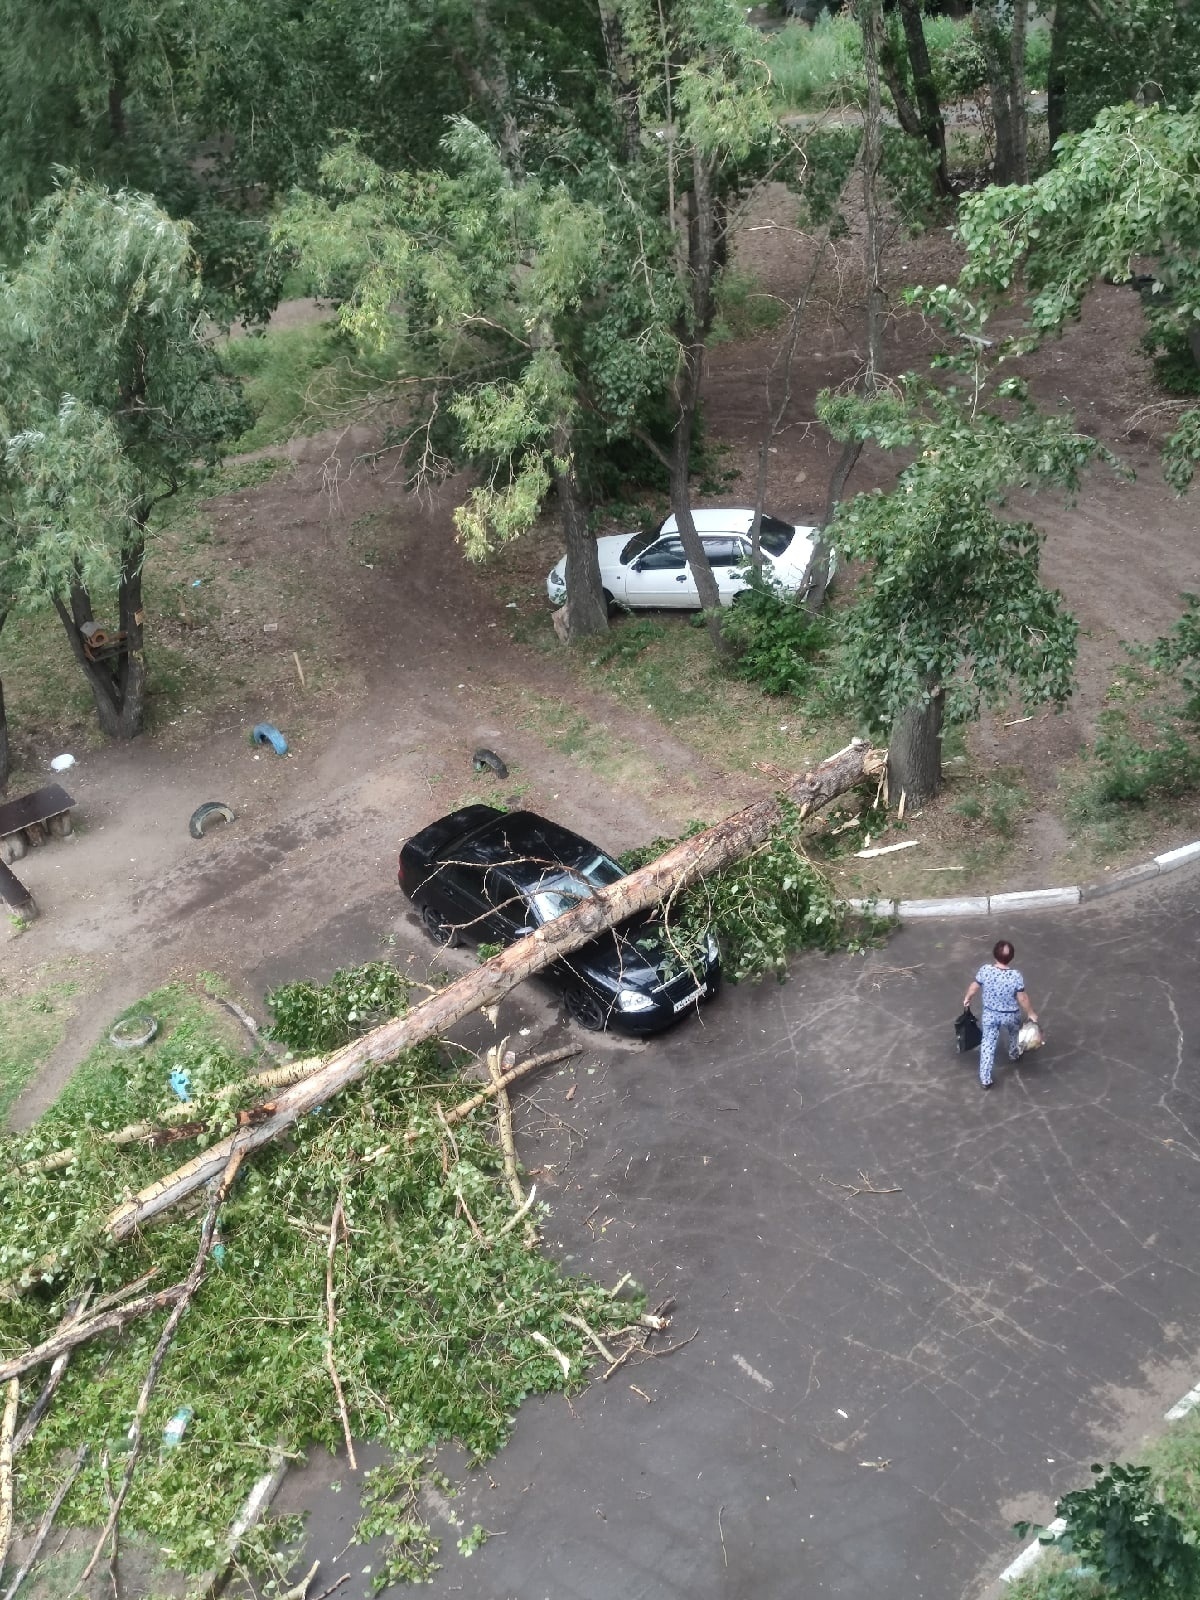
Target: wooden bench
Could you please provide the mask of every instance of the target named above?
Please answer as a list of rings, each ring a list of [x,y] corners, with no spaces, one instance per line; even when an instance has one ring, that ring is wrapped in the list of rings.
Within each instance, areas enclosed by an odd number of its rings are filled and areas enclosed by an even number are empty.
[[[72,832],[71,809],[76,801],[58,784],[54,782],[17,799],[0,805],[0,853],[7,862],[24,857],[28,847],[41,846],[49,836],[66,837]]]

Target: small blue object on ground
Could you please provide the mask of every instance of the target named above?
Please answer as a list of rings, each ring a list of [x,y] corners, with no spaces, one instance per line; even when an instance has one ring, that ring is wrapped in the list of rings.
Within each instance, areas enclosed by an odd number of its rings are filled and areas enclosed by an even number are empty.
[[[271,724],[263,723],[255,726],[251,733],[251,742],[257,745],[265,745],[270,744],[277,754],[281,756],[288,753],[288,745],[284,736]]]
[[[190,1077],[185,1069],[177,1067],[170,1072],[168,1082],[172,1091],[181,1102],[190,1101]]]

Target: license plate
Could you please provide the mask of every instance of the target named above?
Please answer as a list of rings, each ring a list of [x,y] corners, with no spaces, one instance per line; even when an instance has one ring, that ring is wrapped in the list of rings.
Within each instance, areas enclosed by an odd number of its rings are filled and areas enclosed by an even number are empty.
[[[691,994],[673,1004],[673,1011],[677,1014],[692,1005],[702,998],[705,992],[704,988],[700,987]]]

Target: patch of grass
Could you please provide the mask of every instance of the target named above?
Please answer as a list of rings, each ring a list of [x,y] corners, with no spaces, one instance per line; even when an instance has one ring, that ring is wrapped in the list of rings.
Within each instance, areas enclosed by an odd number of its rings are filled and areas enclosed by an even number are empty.
[[[225,347],[226,362],[242,378],[246,396],[257,416],[253,425],[236,443],[237,451],[251,451],[318,431],[344,413],[347,406],[377,389],[397,369],[394,351],[368,357],[351,349],[334,321],[326,320],[301,326],[265,331],[230,340]]]
[[[762,39],[761,53],[770,76],[774,101],[782,111],[812,111],[860,98],[863,85],[861,34],[857,23],[850,16],[823,14],[811,29],[798,22],[791,22]]]
[[[762,291],[754,274],[733,269],[722,275],[716,316],[708,341],[713,344],[753,338],[778,326],[787,313],[787,306],[779,296]]]
[[[225,1082],[251,1062],[231,1021],[209,999],[183,984],[172,984],[152,993],[111,1020],[101,1038],[76,1069],[61,1094],[38,1125],[44,1130],[69,1134],[74,1128],[120,1127],[142,1115],[147,1099],[162,1099],[171,1067],[181,1066],[187,1070],[194,1094]],[[119,1050],[109,1043],[109,1033],[116,1022],[148,1014],[155,1018],[159,1029],[152,1043],[140,1050]]]
[[[76,984],[66,982],[52,984],[25,995],[0,996],[0,1125],[4,1122],[11,1107],[24,1087],[63,1037],[70,1011],[68,1001],[76,990]]]
[[[994,774],[962,794],[953,802],[953,810],[967,822],[978,825],[1005,841],[1012,839],[1028,804],[1028,795],[1017,773],[1006,771]]]
[[[634,712],[649,711],[667,725],[676,736],[723,770],[744,773],[757,761],[776,762],[789,768],[802,766],[818,754],[826,754],[853,729],[850,723],[821,705],[816,689],[811,696],[767,697],[751,684],[737,681],[714,656],[707,634],[683,617],[665,617],[650,624],[660,632],[647,638],[646,619],[623,619],[614,624],[609,637],[613,642],[603,655],[580,659],[577,669],[592,683],[604,687]],[[624,650],[620,642],[626,631],[633,631],[637,649]]]

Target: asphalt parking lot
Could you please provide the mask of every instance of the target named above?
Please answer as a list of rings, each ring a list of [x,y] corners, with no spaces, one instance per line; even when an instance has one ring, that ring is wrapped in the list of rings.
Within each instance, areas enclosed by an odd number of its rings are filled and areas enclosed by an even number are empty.
[[[1018,1548],[1009,1526],[1018,1515],[1050,1516],[1054,1496],[1082,1481],[1092,1458],[1128,1452],[1200,1374],[1200,1266],[1194,1221],[1200,1190],[1200,918],[1197,874],[1182,874],[1152,889],[1061,914],[909,925],[869,955],[802,959],[788,984],[729,989],[704,1017],[643,1048],[602,1048],[541,1082],[522,1112],[524,1158],[554,1209],[546,1237],[572,1265],[610,1283],[632,1270],[654,1300],[675,1298],[671,1340],[693,1339],[668,1358],[628,1367],[577,1396],[528,1403],[505,1451],[470,1479],[456,1511],[498,1535],[467,1561],[446,1529],[443,1570],[426,1592],[494,1600],[624,1600],[791,1595],[946,1600],[985,1594]],[[1000,935],[1013,939],[1048,1041],[985,1095],[953,1050],[952,1022],[969,978]],[[286,1486],[281,1509],[307,1504],[323,1586],[346,1570],[343,1600],[370,1593],[369,1554],[341,1551],[354,1516],[351,1494],[323,1495],[320,1467]],[[509,1000],[500,1027],[544,1030],[552,1009]]]

